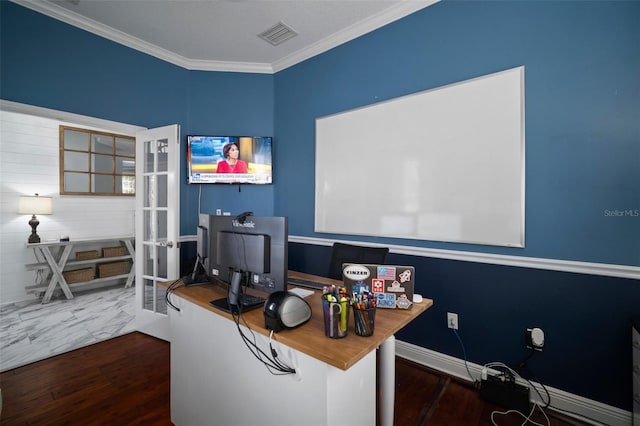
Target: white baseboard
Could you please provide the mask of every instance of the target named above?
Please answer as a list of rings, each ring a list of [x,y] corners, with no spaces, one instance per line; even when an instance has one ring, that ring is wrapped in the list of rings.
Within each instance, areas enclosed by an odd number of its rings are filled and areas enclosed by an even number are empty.
[[[548,409],[556,411],[594,425],[625,426],[631,425],[632,419],[630,412],[554,388],[546,386],[551,399],[551,405]],[[397,340],[396,345],[396,355],[400,357],[442,372],[451,376],[468,381],[473,381],[469,376],[469,371],[474,379],[480,379],[483,366],[467,362],[468,372],[465,366],[465,361],[460,359],[405,342]],[[532,389],[531,400],[535,402],[541,403],[539,396]],[[541,394],[544,395],[542,388],[539,384],[534,383],[535,387],[539,389]]]

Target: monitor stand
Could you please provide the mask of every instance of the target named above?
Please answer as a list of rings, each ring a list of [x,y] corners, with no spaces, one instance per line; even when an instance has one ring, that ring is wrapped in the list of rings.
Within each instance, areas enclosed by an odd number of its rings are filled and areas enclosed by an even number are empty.
[[[232,275],[232,279],[227,298],[214,300],[208,303],[212,306],[233,314],[238,314],[258,308],[264,305],[265,299],[255,296],[241,294],[240,286],[241,287],[242,272],[235,270]]]
[[[226,312],[231,313],[235,315],[249,311],[258,308],[262,307],[264,304],[264,299],[257,301],[241,301],[241,305],[235,304],[233,305],[229,303],[229,299],[226,298],[214,300],[209,302],[210,305]]]
[[[206,270],[203,265],[200,256],[197,257],[192,273],[183,277],[181,279],[185,286],[202,285],[210,284],[212,279],[205,274],[198,274],[199,267],[202,266],[203,270]]]
[[[183,277],[181,279],[185,286],[205,285],[210,284],[212,283],[211,279],[207,276],[203,274],[199,275],[195,276],[191,275],[187,275]]]

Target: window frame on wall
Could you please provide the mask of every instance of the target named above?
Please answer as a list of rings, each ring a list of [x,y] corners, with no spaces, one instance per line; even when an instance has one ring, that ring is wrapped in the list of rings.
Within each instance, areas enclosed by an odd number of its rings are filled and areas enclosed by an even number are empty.
[[[135,137],[90,129],[59,125],[59,149],[60,179],[59,183],[61,195],[120,196],[135,196]]]

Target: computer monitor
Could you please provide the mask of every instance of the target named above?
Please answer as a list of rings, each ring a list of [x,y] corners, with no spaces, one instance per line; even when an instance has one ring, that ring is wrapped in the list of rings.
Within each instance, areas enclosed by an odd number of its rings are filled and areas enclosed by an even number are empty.
[[[288,222],[286,217],[257,217],[248,212],[237,216],[209,216],[208,236],[209,240],[208,274],[230,285],[228,300],[213,305],[223,308],[220,304],[243,305],[246,310],[251,307],[247,304],[243,304],[244,293],[241,287],[250,287],[269,294],[278,291],[284,291],[287,287],[288,257]]]

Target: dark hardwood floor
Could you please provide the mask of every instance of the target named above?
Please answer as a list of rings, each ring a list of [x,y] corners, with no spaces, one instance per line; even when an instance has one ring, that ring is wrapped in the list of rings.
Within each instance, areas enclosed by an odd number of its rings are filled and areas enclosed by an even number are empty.
[[[3,404],[0,422],[1,426],[28,425],[171,425],[169,400],[170,376],[169,365],[170,349],[168,343],[140,333],[132,333],[5,372],[0,374]],[[502,408],[483,401],[472,387],[398,357],[396,364],[396,395],[395,426],[447,425],[475,425],[479,426],[492,425],[491,412]],[[511,415],[496,417],[496,424],[503,426],[520,425],[524,421],[520,416]],[[548,413],[552,426],[583,425],[579,422]],[[537,422],[547,425],[545,418],[538,414],[534,418]]]

